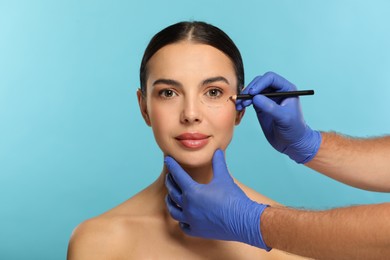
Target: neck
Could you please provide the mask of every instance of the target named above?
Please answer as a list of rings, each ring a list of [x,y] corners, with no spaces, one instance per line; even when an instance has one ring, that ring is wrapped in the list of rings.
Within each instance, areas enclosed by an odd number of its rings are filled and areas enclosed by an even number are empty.
[[[195,181],[198,183],[205,184],[209,183],[212,180],[213,176],[212,165],[210,164],[206,164],[208,165],[204,165],[197,167],[195,167],[181,166],[186,173]],[[162,175],[165,179],[165,176],[168,172],[168,170],[165,165],[164,165],[161,176]]]
[[[206,165],[199,167],[193,168],[195,167],[183,167],[183,168],[192,179],[197,182],[202,184],[206,184],[210,182],[211,181],[213,177],[213,173],[211,164],[207,165]]]

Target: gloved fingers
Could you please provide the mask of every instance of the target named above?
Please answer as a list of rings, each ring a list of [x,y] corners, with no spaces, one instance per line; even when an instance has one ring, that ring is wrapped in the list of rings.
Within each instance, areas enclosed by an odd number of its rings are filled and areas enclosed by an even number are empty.
[[[274,92],[288,91],[292,91],[296,90],[296,86],[291,83],[279,75],[275,73],[271,72],[266,72],[263,76],[259,76],[255,77],[241,93],[242,94],[246,94],[257,95],[261,93]],[[251,100],[244,100],[238,99],[236,102],[236,110],[240,111],[246,107],[252,104],[254,102]],[[277,98],[272,99],[279,104],[283,99]]]
[[[245,108],[241,105],[243,104],[237,103],[238,102],[240,101],[236,101],[236,110],[239,111],[241,111]]]
[[[192,236],[191,231],[190,225],[186,223],[182,222],[179,222],[180,227],[184,233],[190,236]]]
[[[280,101],[280,105],[286,107],[294,107],[298,108],[300,106],[299,104],[300,100],[299,97],[290,97],[283,99],[281,103]]]
[[[213,180],[221,179],[226,177],[231,179],[231,177],[228,173],[228,170],[226,165],[224,153],[221,149],[217,149],[214,153],[212,161],[213,173]]]
[[[253,101],[254,107],[257,113],[261,113],[272,116],[275,120],[281,120],[287,116],[284,108],[276,103],[276,102],[264,96],[260,95],[257,95],[253,97]]]
[[[236,102],[236,110],[239,111],[240,111],[246,107],[251,105],[252,104],[252,100],[251,99],[245,100],[241,99],[237,99]]]
[[[172,177],[170,173],[168,173],[165,178],[165,185],[168,191],[168,193],[170,197],[175,203],[181,207],[182,207],[182,193],[180,189],[175,182]]]
[[[249,100],[237,99],[236,102],[236,110],[240,111],[244,108],[252,104],[252,100],[250,98]],[[239,94],[248,94],[248,90],[250,90],[246,87],[247,88],[244,88],[242,92]]]
[[[249,94],[249,87],[248,89],[249,84],[248,86],[244,88],[241,92],[241,94]],[[255,79],[259,77],[260,77],[262,76],[257,76]]]
[[[169,172],[173,178],[173,179],[181,191],[186,190],[190,187],[190,185],[195,183],[192,179],[172,157],[168,156],[166,156],[164,160],[165,164],[167,167]]]
[[[296,90],[296,89],[295,85],[294,85],[279,75],[275,73],[271,72],[266,72],[263,76],[259,76],[252,80],[247,87],[248,91],[248,93],[252,95],[256,95],[262,92],[267,89],[271,89],[278,92],[285,91],[292,91]]]
[[[183,212],[181,208],[171,199],[169,195],[166,195],[165,200],[167,207],[168,211],[173,219],[177,220],[178,221],[185,221],[185,217]]]

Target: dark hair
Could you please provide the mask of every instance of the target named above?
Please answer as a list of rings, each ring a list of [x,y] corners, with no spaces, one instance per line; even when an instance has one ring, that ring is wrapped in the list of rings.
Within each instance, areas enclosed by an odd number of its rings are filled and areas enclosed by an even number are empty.
[[[242,89],[244,85],[244,69],[241,55],[237,47],[227,34],[220,29],[208,23],[197,21],[193,21],[191,22],[181,22],[171,25],[157,33],[151,40],[145,50],[140,67],[140,77],[141,91],[144,96],[146,96],[146,79],[148,75],[147,64],[151,57],[160,49],[167,45],[175,43],[186,39],[198,43],[206,44],[218,49],[230,58],[233,64],[238,81],[237,88],[238,94]]]

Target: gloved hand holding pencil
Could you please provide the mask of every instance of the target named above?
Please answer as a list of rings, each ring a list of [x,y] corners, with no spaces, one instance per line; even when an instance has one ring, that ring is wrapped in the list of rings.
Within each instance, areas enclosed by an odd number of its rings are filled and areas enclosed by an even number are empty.
[[[296,87],[291,83],[282,77],[272,72],[268,72],[262,76],[257,77],[245,88],[241,94],[249,94],[254,97],[251,99],[237,99],[236,103],[236,107],[239,111],[252,104],[257,114],[258,120],[265,135],[270,144],[278,151],[285,154],[298,163],[307,163],[316,155],[321,143],[321,135],[319,131],[312,130],[306,123],[303,117],[298,97],[280,98],[270,98],[260,94],[265,93],[296,91]]]

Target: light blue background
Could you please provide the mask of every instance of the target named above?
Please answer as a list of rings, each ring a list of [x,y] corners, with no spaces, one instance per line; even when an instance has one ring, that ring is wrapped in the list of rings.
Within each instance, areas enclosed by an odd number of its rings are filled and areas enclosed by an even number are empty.
[[[390,3],[386,1],[205,1],[45,1],[0,1],[0,259],[65,259],[70,232],[81,221],[104,212],[127,199],[148,185],[159,175],[162,165],[162,155],[155,142],[150,128],[145,125],[139,112],[135,94],[139,83],[139,65],[145,47],[152,36],[162,28],[182,20],[203,20],[218,26],[230,35],[242,52],[245,66],[247,83],[255,76],[270,71],[278,72],[302,89],[313,88],[317,92],[314,96],[301,98],[305,119],[313,129],[332,130],[359,137],[383,135],[390,132],[389,112],[390,108]],[[285,156],[274,151],[266,141],[259,127],[253,110],[249,108],[242,123],[236,130],[235,136],[227,154],[229,167],[235,177],[260,192],[286,205],[318,209],[355,204],[389,201],[390,195],[358,190],[333,181],[291,161]]]

